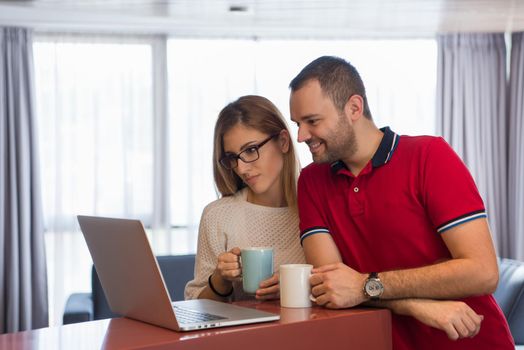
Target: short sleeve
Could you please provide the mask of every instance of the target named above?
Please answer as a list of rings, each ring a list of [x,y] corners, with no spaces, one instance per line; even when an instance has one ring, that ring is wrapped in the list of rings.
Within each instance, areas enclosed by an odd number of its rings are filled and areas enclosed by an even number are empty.
[[[484,204],[473,179],[465,164],[449,145],[441,138],[435,138],[428,146],[427,154],[424,160],[422,182],[422,191],[427,210],[431,221],[438,232],[442,233],[451,228],[466,222],[486,216]]]
[[[300,224],[299,223],[301,242],[309,236],[319,233],[329,233],[329,231],[325,216],[322,211],[322,204],[323,202],[317,186],[321,179],[314,177],[315,173],[312,168],[308,167],[301,172],[298,182],[297,196]]]

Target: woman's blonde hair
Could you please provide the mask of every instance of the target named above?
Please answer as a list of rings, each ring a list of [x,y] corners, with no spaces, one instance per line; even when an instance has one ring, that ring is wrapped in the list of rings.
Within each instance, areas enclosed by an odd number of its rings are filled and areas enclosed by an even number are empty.
[[[286,123],[282,115],[276,106],[270,101],[264,97],[252,95],[240,97],[240,98],[224,107],[220,113],[215,126],[214,135],[213,168],[215,184],[219,192],[224,196],[230,196],[246,186],[240,177],[233,170],[224,168],[220,163],[220,159],[224,156],[223,136],[235,126],[240,124],[246,127],[252,128],[268,135],[278,134],[283,130],[287,131],[289,139],[289,150],[283,155],[284,163],[281,175],[282,188],[287,205],[293,209],[296,209],[296,189],[297,179],[300,167],[299,162],[295,153],[294,146]]]

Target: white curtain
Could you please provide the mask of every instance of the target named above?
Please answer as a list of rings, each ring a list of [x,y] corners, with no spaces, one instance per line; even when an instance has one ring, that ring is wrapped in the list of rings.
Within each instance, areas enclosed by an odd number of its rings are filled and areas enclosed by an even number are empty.
[[[475,179],[486,206],[491,229],[499,254],[504,255],[509,243],[505,239],[504,233],[508,231],[507,178],[507,130],[506,97],[506,68],[505,43],[503,34],[450,34],[438,36],[438,68],[437,91],[437,133],[443,136],[465,162]]]
[[[152,58],[153,46],[149,40],[139,40],[116,37],[99,37],[39,35],[34,46],[37,101],[40,135],[40,146],[46,237],[50,294],[51,318],[54,324],[59,324],[67,295],[77,291],[90,291],[90,275],[91,259],[76,220],[77,214],[140,218],[148,227],[153,224],[154,182],[154,125]]]
[[[509,198],[509,226],[508,230],[505,234],[505,239],[507,243],[504,247],[504,255],[508,257],[518,259],[524,261],[524,141],[524,33],[520,32],[512,34],[511,49],[509,96],[509,176],[508,180]]]

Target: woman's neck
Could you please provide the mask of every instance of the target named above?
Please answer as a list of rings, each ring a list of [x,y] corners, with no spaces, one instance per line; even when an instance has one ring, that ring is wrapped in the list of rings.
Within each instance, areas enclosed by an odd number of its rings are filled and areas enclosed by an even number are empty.
[[[283,207],[287,206],[286,202],[285,197],[281,190],[275,191],[278,193],[271,193],[255,194],[248,186],[247,191],[247,196],[246,200],[251,203],[254,204],[269,207]]]

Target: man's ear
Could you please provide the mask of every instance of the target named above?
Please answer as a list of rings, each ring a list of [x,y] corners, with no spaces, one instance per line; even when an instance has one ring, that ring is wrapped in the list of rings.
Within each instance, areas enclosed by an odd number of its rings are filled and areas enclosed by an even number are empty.
[[[364,103],[363,98],[359,95],[354,95],[350,96],[350,97],[346,103],[344,110],[345,114],[350,117],[351,120],[354,121],[358,120],[363,114],[363,109]]]
[[[287,130],[286,131],[285,129],[281,131],[278,138],[278,142],[281,150],[283,153],[287,153],[289,151],[290,143],[290,136]]]

